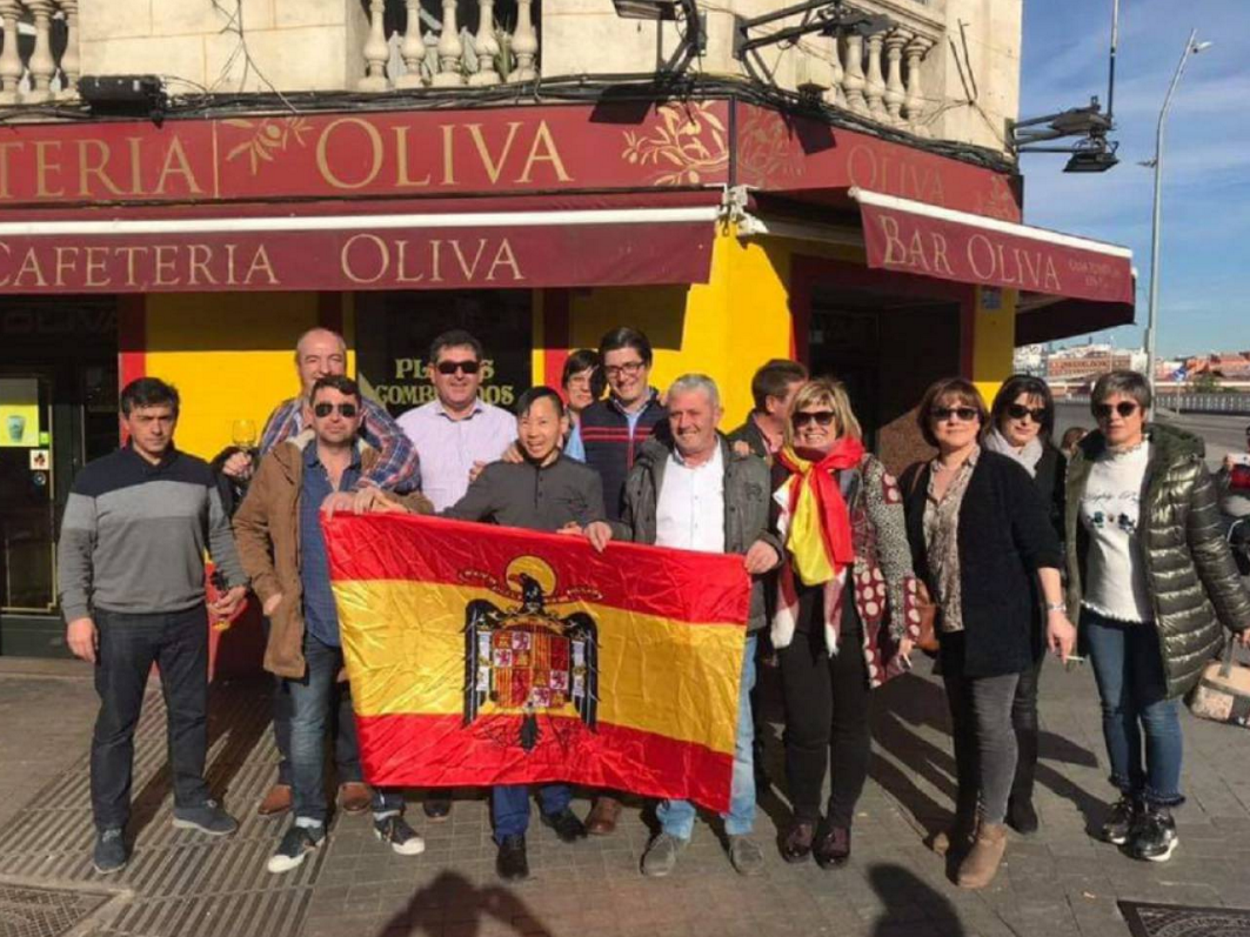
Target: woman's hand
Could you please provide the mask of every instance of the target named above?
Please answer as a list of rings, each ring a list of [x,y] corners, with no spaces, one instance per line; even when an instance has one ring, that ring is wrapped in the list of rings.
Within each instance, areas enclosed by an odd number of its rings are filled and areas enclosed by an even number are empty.
[[[906,670],[911,670],[912,666],[911,659],[911,654],[914,648],[915,644],[914,640],[909,637],[905,637],[899,642],[898,655],[901,664]]]
[[[1047,643],[1050,650],[1059,656],[1065,664],[1075,648],[1077,633],[1075,626],[1071,623],[1064,611],[1055,609],[1048,613],[1047,630]]]

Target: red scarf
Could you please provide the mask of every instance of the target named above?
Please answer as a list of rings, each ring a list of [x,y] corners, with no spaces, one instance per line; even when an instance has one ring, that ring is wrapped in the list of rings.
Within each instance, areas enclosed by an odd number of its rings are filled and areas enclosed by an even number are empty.
[[[803,525],[796,524],[800,511],[800,500],[813,499],[824,551],[828,564],[827,572],[836,575],[840,568],[854,561],[854,553],[849,511],[833,473],[857,466],[865,452],[861,441],[852,437],[841,437],[817,462],[809,461],[789,446],[783,447],[777,457],[781,464],[797,478],[791,486],[789,506],[791,529],[787,536],[787,545],[798,560],[803,555],[810,557],[815,543],[794,543],[794,536]],[[801,566],[812,566],[800,560]],[[816,560],[817,567],[825,565]]]

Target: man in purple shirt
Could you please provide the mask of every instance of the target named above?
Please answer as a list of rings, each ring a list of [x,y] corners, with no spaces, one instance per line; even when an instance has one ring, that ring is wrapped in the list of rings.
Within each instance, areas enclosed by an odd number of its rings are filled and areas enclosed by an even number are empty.
[[[401,429],[380,404],[364,398],[360,434],[380,454],[372,469],[355,480],[350,490],[331,493],[322,505],[322,510],[358,510],[357,497],[368,497],[368,488],[408,491],[416,486],[417,453]],[[327,328],[312,328],[301,335],[296,344],[295,359],[301,394],[280,404],[267,419],[256,459],[264,456],[277,445],[302,431],[309,424],[304,406],[315,383],[323,377],[346,374],[347,354],[343,337]],[[348,813],[359,813],[369,808],[372,794],[363,782],[355,733],[354,717],[348,692],[336,692],[337,721],[333,727],[340,805]],[[280,756],[278,779],[257,808],[262,816],[285,813],[293,804],[292,770],[290,757],[291,709],[289,696],[279,684],[275,691],[273,711],[274,736]],[[245,485],[254,471],[253,454],[240,451],[230,456],[223,464],[222,473]]]
[[[481,343],[467,331],[455,329],[443,333],[434,339],[429,352],[427,372],[436,392],[436,399],[401,415],[397,423],[421,456],[419,479],[421,490],[432,503],[436,512],[443,512],[463,498],[473,477],[487,464],[498,460],[516,439],[516,419],[510,412],[480,400],[479,389],[482,381],[483,349]],[[426,799],[423,807],[426,817],[435,822],[448,818],[451,808],[450,797],[433,796]]]

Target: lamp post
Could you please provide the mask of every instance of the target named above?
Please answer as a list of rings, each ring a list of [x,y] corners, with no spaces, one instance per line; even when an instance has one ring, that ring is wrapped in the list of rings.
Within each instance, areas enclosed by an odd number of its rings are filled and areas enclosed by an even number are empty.
[[[1208,48],[1212,42],[1198,42],[1196,28],[1189,35],[1181,58],[1166,94],[1159,117],[1157,126],[1155,155],[1153,161],[1145,165],[1154,165],[1154,184],[1150,278],[1149,289],[1148,320],[1146,331],[1147,375],[1153,398],[1156,385],[1156,355],[1155,351],[1157,324],[1159,277],[1161,221],[1161,197],[1165,122],[1175,90],[1182,75],[1189,57]]]

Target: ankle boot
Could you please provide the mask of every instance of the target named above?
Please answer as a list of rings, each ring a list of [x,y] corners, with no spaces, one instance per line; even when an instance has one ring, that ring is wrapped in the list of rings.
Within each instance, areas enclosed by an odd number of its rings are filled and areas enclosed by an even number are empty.
[[[959,857],[967,853],[976,837],[978,822],[977,816],[969,818],[956,815],[950,828],[938,832],[930,839],[928,844],[934,853],[943,857],[951,855]]]
[[[959,866],[957,881],[959,887],[969,889],[977,889],[985,887],[993,881],[1003,857],[1007,842],[1007,829],[1005,824],[987,824],[983,822],[980,826],[971,850]]]

